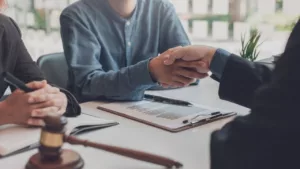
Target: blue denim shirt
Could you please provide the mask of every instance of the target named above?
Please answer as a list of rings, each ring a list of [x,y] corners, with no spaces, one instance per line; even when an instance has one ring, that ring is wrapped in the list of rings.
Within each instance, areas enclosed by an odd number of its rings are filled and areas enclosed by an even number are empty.
[[[81,101],[100,99],[127,100],[141,100],[145,90],[157,85],[152,79],[149,73],[148,66],[149,60],[154,57],[170,48],[177,46],[185,46],[191,44],[176,13],[173,5],[167,0],[138,0],[136,7],[131,17],[126,19],[119,16],[111,7],[108,0],[81,0],[68,7],[63,11],[60,19],[61,25],[61,32],[65,54],[69,67],[69,88],[77,97]]]

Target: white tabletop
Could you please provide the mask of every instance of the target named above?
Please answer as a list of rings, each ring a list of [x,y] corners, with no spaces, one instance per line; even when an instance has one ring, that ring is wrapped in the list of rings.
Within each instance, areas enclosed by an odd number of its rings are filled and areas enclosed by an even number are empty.
[[[111,119],[120,123],[120,125],[83,135],[80,137],[108,144],[131,148],[166,156],[178,160],[184,164],[184,169],[194,169],[198,168],[205,169],[209,169],[209,149],[210,133],[215,130],[223,126],[229,119],[219,121],[178,133],[172,133],[165,131],[123,118],[115,115],[98,110],[95,108],[100,104],[96,102],[82,103],[83,112],[95,116],[107,119]],[[208,77],[207,79],[201,81],[200,85],[186,88],[166,91],[151,92],[170,97],[178,98],[205,105],[232,110],[244,114],[248,112],[246,108],[218,99],[218,83]],[[99,169],[103,168],[108,169],[137,169],[141,168],[146,169],[158,169],[163,167],[130,159],[90,148],[86,148],[79,146],[71,146],[67,145],[66,148],[71,148],[81,154],[85,162],[85,169]],[[1,168],[17,169],[23,169],[29,157],[38,150],[35,150],[8,158],[0,160],[0,164]]]

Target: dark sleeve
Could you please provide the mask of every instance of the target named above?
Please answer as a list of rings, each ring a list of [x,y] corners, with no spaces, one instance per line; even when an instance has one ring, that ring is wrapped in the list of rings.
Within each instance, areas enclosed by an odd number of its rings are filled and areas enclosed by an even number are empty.
[[[231,55],[228,59],[223,72],[221,79],[214,78],[220,82],[219,93],[220,98],[246,107],[250,107],[256,89],[263,84],[270,81],[271,76],[272,68],[260,63],[256,63],[248,61],[240,57],[235,55]]]
[[[11,19],[10,19],[12,24],[11,28],[14,33],[14,35],[11,35],[16,37],[16,40],[13,45],[14,56],[16,56],[16,63],[15,67],[12,74],[24,82],[27,83],[34,81],[40,81],[45,79],[43,74],[42,72],[37,65],[32,59],[25,46],[21,38],[21,34],[19,29],[15,22]],[[80,115],[81,111],[80,107],[77,101],[73,95],[65,89],[61,89],[61,93],[62,92],[67,96],[68,100],[68,104],[67,109],[65,115],[68,116],[76,116]]]
[[[32,59],[25,46],[21,38],[21,34],[19,29],[15,22],[11,19],[10,18],[12,25],[12,29],[15,34],[16,35],[11,35],[16,37],[16,41],[13,41],[14,43],[12,48],[16,50],[13,50],[13,51],[16,58],[16,64],[13,72],[14,76],[15,76],[24,82],[27,83],[34,81],[39,81],[44,80],[44,77],[41,71],[36,64]]]
[[[228,69],[227,71],[232,70],[225,76],[229,78],[229,73],[235,78],[236,85],[244,86],[242,81],[254,82],[255,85],[249,85],[250,89],[259,88],[254,92],[248,93],[253,99],[253,103],[251,106],[251,112],[248,116],[239,117],[227,124],[220,130],[213,132],[211,139],[211,169],[272,169],[295,168],[299,168],[299,159],[297,155],[300,151],[299,122],[300,114],[299,116],[300,88],[299,90],[300,79],[298,74],[299,70],[299,63],[300,43],[299,39],[300,33],[300,20],[292,32],[288,42],[285,51],[276,64],[275,69],[270,76],[270,71],[263,66],[253,63],[247,63],[240,60],[231,61],[235,65],[228,65],[239,69]],[[265,81],[270,81],[259,87],[256,87],[261,83],[267,82]],[[236,87],[239,89],[247,90],[242,87]],[[241,72],[240,75],[236,72],[237,70]],[[251,81],[248,80],[244,77],[249,77]],[[237,96],[241,97],[242,93]],[[241,76],[245,74],[248,76]]]
[[[297,145],[296,140],[290,139],[291,133],[287,132],[282,132],[277,128],[272,128],[265,124],[258,124],[260,120],[258,119],[253,119],[250,115],[245,117],[239,117],[227,124],[220,130],[213,132],[211,136],[210,154],[211,158],[211,169],[271,169],[294,168],[291,162],[293,162],[293,155],[287,156],[288,160],[285,159],[283,155],[296,153],[299,149],[291,145]]]

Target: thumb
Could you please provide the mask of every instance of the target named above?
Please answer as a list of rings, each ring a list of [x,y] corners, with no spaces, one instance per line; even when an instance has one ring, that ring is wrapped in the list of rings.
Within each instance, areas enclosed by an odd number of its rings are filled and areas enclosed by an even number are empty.
[[[189,50],[188,49],[190,48],[186,47],[183,47],[179,48],[173,51],[168,55],[167,56],[165,61],[164,59],[164,64],[166,65],[170,65],[174,63],[176,60],[184,58],[187,54]]]
[[[172,65],[175,61],[176,59],[172,57],[169,56],[171,55],[166,55],[165,57],[164,55],[164,60],[165,58],[164,63],[166,65]]]
[[[199,60],[198,65],[196,68],[197,72],[201,73],[205,73],[209,72],[209,68],[208,64],[202,61],[200,61]]]
[[[34,81],[27,84],[25,85],[28,87],[32,89],[39,89],[43,88],[47,86],[47,81],[45,80],[41,81]]]

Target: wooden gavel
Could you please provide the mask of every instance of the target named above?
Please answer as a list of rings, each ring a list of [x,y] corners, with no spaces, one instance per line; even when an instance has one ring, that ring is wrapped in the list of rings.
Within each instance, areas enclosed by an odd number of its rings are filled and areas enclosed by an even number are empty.
[[[67,123],[67,118],[60,116],[49,116],[44,119],[46,125],[43,128],[41,132],[39,152],[31,157],[26,166],[26,169],[52,169],[56,168],[63,169],[82,169],[84,165],[83,161],[79,154],[71,150],[63,150],[62,147],[65,141],[66,142],[73,145],[82,145],[99,149],[127,157],[131,158],[164,166],[170,168],[175,167],[180,169],[183,165],[179,162],[160,156],[130,149],[107,145],[79,139],[73,136],[69,136],[65,135],[65,126]]]

